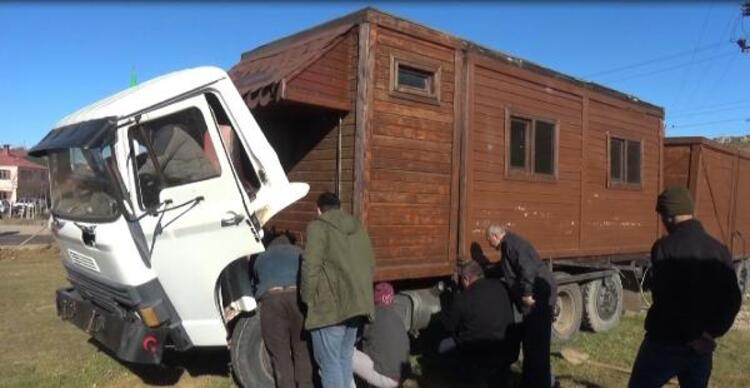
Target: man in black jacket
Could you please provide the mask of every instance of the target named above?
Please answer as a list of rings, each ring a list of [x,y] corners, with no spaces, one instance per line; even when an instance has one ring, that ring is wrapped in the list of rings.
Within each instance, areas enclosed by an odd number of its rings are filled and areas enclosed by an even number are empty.
[[[669,234],[655,242],[651,252],[652,272],[651,284],[653,303],[648,312],[645,324],[646,333],[635,362],[629,385],[633,388],[661,387],[676,375],[682,387],[706,387],[710,377],[713,351],[716,347],[715,338],[722,336],[729,330],[740,307],[741,295],[732,265],[732,259],[727,247],[707,234],[699,221],[693,218],[693,200],[685,187],[669,187],[657,198],[657,210]]]
[[[522,386],[530,388],[547,388],[553,385],[550,363],[550,348],[553,307],[556,301],[556,284],[550,270],[540,258],[537,252],[531,244],[520,236],[509,231],[501,225],[493,224],[486,229],[486,236],[489,244],[499,252],[501,274],[510,289],[512,298],[523,314],[523,321],[521,338],[523,351]]]
[[[448,354],[453,353],[461,365],[461,373],[464,377],[464,383],[473,388],[493,386],[506,387],[510,366],[518,357],[518,343],[515,335],[512,303],[504,285],[498,279],[485,279],[480,265],[472,260],[462,267],[460,274],[460,280],[464,288],[463,292],[457,294],[443,313],[442,320],[445,328],[452,335],[440,344],[440,353]]]

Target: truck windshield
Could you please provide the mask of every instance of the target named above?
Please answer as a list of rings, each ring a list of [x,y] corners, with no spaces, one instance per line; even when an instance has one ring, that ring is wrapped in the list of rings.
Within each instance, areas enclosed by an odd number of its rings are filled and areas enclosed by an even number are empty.
[[[110,174],[107,170],[107,166],[113,167],[112,146],[105,146],[101,148],[91,149],[72,148],[55,151],[49,154],[51,185],[52,212],[57,216],[65,218],[88,220],[111,220],[120,215],[115,186],[111,183]]]

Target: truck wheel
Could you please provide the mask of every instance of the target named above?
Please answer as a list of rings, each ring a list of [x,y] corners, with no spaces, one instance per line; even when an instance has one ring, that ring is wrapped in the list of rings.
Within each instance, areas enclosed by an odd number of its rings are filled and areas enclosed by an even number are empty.
[[[623,289],[622,282],[618,273],[604,278],[588,282],[583,286],[584,310],[584,317],[583,321],[584,327],[594,332],[604,332],[616,327],[619,323],[622,314],[623,304]]]
[[[233,378],[238,386],[246,388],[271,388],[275,386],[270,359],[262,339],[259,314],[239,318],[232,333],[230,347],[231,366]]]
[[[552,336],[553,341],[558,342],[564,342],[570,340],[579,330],[581,322],[583,306],[581,290],[578,284],[574,283],[570,283],[564,285],[558,286],[556,303],[555,303],[553,315]],[[570,276],[564,273],[556,273],[556,279],[563,279]]]
[[[739,260],[735,265],[736,272],[738,283],[738,285],[743,296],[750,294],[750,260]]]

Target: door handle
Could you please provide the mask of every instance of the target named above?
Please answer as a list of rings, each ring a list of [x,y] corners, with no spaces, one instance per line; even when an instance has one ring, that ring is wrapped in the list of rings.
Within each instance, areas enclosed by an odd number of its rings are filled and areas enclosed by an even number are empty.
[[[221,226],[224,227],[235,226],[239,224],[243,221],[245,217],[241,214],[236,213],[232,211],[228,211],[230,212],[227,212],[227,216],[225,218],[221,219]]]

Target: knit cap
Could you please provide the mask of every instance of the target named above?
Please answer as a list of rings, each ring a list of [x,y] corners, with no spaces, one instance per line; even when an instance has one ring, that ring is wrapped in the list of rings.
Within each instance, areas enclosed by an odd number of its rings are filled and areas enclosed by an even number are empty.
[[[394,301],[394,290],[393,286],[389,283],[385,282],[380,283],[376,284],[374,292],[374,304],[377,306],[391,305]]]
[[[680,186],[670,186],[663,191],[658,197],[657,202],[656,211],[661,214],[672,217],[678,215],[692,215],[694,211],[694,205],[692,197],[687,188]]]

